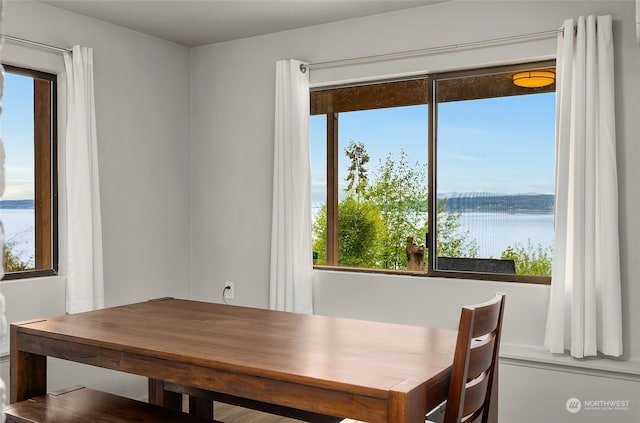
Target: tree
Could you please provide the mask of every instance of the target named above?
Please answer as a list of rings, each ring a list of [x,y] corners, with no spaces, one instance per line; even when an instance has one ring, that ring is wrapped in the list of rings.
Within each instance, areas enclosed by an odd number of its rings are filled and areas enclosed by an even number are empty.
[[[406,244],[406,239],[410,236],[417,240],[425,240],[428,224],[427,202],[428,196],[426,180],[426,166],[416,162],[413,167],[409,165],[407,153],[401,151],[399,159],[395,160],[391,153],[385,160],[380,162],[372,182],[367,189],[364,198],[378,206],[385,229],[381,239],[381,267],[391,269],[403,269],[407,267]]]
[[[363,143],[356,143],[355,141],[351,140],[349,144],[345,149],[345,153],[347,157],[351,162],[346,179],[348,183],[346,190],[347,193],[352,194],[359,198],[361,194],[365,191],[368,182],[367,171],[365,165],[369,162],[370,158],[366,151]]]
[[[338,205],[339,264],[370,268],[407,269],[406,239],[411,236],[419,243],[424,240],[428,229],[428,194],[426,180],[426,165],[417,162],[410,166],[407,154],[402,150],[397,161],[390,153],[385,160],[380,162],[370,181],[364,166],[370,159],[363,145],[352,141],[344,152],[351,161],[347,178],[349,184],[345,192],[345,197]],[[440,253],[462,257],[477,257],[478,247],[474,240],[469,240],[469,232],[461,232],[458,221],[460,214],[443,214],[445,202],[438,203],[439,216],[445,216],[438,224]],[[313,251],[318,253],[318,264],[325,264],[327,239],[326,205],[319,211],[314,224]]]
[[[384,226],[379,211],[373,203],[358,201],[352,197],[348,197],[339,203],[338,208],[339,221],[338,230],[339,243],[338,248],[339,265],[362,267],[378,267],[380,237],[384,230]],[[313,251],[318,253],[318,264],[326,264],[327,233],[326,228],[326,205],[323,205],[318,214],[314,226],[314,232]]]
[[[502,252],[501,259],[513,260],[516,268],[516,274],[547,276],[551,276],[552,272],[552,259],[553,255],[551,246],[545,247],[539,244],[534,247],[529,239],[526,248],[517,242],[514,247],[508,246],[506,250]]]
[[[348,185],[345,191],[347,197],[338,204],[338,240],[338,260],[340,265],[363,267],[371,267],[376,262],[378,240],[382,227],[378,211],[372,203],[360,201],[361,196],[367,187],[368,179],[366,165],[370,160],[363,143],[356,143],[353,139],[345,149],[345,154],[351,162],[346,179]],[[317,264],[326,264],[327,232],[326,227],[327,211],[325,203],[318,214],[314,226],[313,251],[318,255]]]
[[[25,260],[20,257],[18,253],[15,252],[16,246],[16,241],[5,241],[4,248],[3,256],[4,262],[4,272],[17,272],[30,270],[34,270],[33,260],[33,256],[31,256]]]

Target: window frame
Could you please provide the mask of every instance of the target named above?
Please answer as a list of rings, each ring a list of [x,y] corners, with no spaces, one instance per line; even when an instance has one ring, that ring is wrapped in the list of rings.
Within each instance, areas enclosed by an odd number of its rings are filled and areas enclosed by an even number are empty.
[[[34,263],[35,269],[16,272],[5,272],[3,280],[11,280],[54,276],[58,275],[59,266],[58,207],[58,160],[57,156],[58,134],[58,122],[57,75],[32,69],[3,63],[4,72],[33,78],[34,82],[34,208],[35,240]],[[42,119],[36,119],[40,115],[49,122],[44,125]]]
[[[431,217],[437,216],[437,194],[435,190],[437,179],[437,86],[438,82],[449,79],[496,74],[556,67],[556,60],[548,60],[461,70],[419,75],[408,78],[382,79],[378,81],[344,85],[319,87],[310,89],[310,115],[326,115],[327,135],[327,155],[326,159],[327,193],[327,264],[323,265],[314,264],[314,269],[420,276],[498,281],[550,285],[551,277],[543,276],[476,272],[468,271],[443,270],[435,268],[435,254],[430,253],[437,244],[436,219]],[[429,251],[425,272],[406,270],[349,267],[338,265],[338,113],[347,111],[368,110],[377,108],[406,106],[426,103],[429,107],[428,116],[427,165],[428,205],[428,232],[425,242]],[[424,102],[419,102],[421,95],[406,93],[406,97],[400,96],[387,97],[384,91],[393,84],[407,91],[424,83]],[[555,92],[555,83],[551,86],[534,92]],[[342,90],[351,90],[350,96],[340,92]],[[382,88],[376,95],[373,85]]]

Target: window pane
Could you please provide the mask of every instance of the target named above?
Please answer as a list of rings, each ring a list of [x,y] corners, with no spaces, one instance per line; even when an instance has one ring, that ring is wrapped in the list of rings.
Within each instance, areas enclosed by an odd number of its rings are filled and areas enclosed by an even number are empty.
[[[326,228],[327,179],[327,120],[326,115],[315,115],[310,117],[310,156],[312,187],[312,220],[314,228],[313,235],[313,250],[314,264],[326,264],[326,232],[321,229],[316,230],[315,228]]]
[[[4,266],[8,278],[28,277],[54,274],[57,267],[56,263],[54,194],[55,178],[54,172],[55,166],[54,142],[55,132],[55,75],[15,67],[7,66],[6,72],[2,114],[0,118],[0,135],[4,140],[6,160],[6,189],[0,204],[0,213],[5,235]]]
[[[413,237],[416,244],[424,244],[427,230],[427,181],[426,177],[428,113],[426,105],[387,108],[340,113],[338,120],[338,184],[339,194],[338,217],[338,264],[345,266],[388,269],[408,269],[406,249],[407,237]]]
[[[439,95],[437,130],[437,179],[438,213],[436,270],[448,270],[550,276],[553,240],[553,221],[555,146],[555,92],[547,92],[515,95],[509,89],[504,93],[491,92],[491,96],[456,101],[455,96]],[[446,92],[455,91],[456,81],[443,81],[442,89]],[[483,80],[475,80],[475,84],[482,85]]]
[[[6,164],[6,189],[0,204],[0,213],[5,235],[5,270],[8,272],[34,269],[35,262],[34,164],[34,78],[14,74],[6,72],[2,112],[0,123],[0,132],[5,146]]]

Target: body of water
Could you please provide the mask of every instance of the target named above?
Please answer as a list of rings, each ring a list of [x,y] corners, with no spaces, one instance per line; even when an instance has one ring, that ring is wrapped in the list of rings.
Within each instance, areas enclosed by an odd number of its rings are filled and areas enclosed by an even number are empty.
[[[35,224],[34,209],[0,209],[0,219],[3,224],[5,243],[14,243],[13,251],[17,256],[26,261],[35,256]]]
[[[463,212],[460,217],[460,230],[468,233],[470,239],[475,239],[479,247],[479,258],[500,258],[501,253],[509,246],[515,247],[517,243],[525,248],[529,241],[535,248],[539,245],[545,248],[553,245],[554,226],[552,214],[491,213],[471,212]]]

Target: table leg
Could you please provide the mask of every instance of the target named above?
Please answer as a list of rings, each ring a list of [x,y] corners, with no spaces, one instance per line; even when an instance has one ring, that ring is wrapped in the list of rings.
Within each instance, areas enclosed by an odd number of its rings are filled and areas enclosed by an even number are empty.
[[[148,389],[149,403],[180,411],[183,411],[182,402],[182,394],[165,390],[164,387],[164,381],[150,378],[148,381]]]
[[[46,356],[37,355],[20,351],[20,335],[18,332],[18,326],[12,325],[11,330],[10,353],[10,402],[13,403],[29,399],[33,397],[46,394],[47,382],[47,365]]]
[[[183,412],[183,404],[182,402],[183,394],[174,390],[169,390],[165,389],[165,381],[150,378],[148,381],[149,403],[169,408]],[[189,403],[188,412],[192,415],[209,419],[213,419],[213,400],[205,398],[189,395]]]
[[[199,417],[210,419],[214,418],[213,400],[209,399],[192,396],[189,396],[189,414]]]
[[[427,390],[425,384],[416,383],[416,380],[409,379],[392,388],[389,393],[388,420],[391,423],[424,423],[427,411]]]

